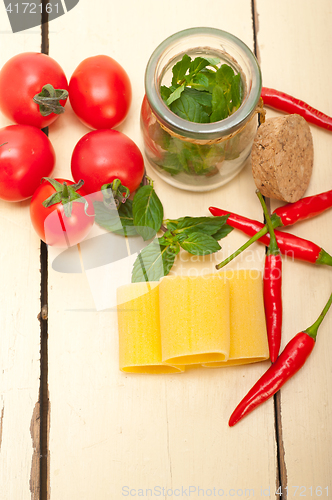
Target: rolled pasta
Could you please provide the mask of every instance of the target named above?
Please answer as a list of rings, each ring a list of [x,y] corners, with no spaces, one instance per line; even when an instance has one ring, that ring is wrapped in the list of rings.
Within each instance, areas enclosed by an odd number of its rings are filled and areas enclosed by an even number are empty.
[[[212,276],[167,276],[161,280],[159,288],[161,341],[162,345],[162,358],[164,362],[179,365],[188,365],[227,360],[229,355],[230,343],[229,296],[229,282],[220,273]]]
[[[120,370],[124,372],[157,374],[166,373],[179,373],[184,371],[184,367],[173,366],[162,362],[161,343],[159,313],[159,289],[158,282],[152,282],[148,283],[142,282],[122,286],[117,289],[117,308],[119,340],[119,358]]]
[[[260,271],[249,269],[247,270],[228,270],[221,273],[229,280],[230,300],[230,349],[228,361],[222,362],[205,363],[204,367],[224,367],[232,365],[238,365],[257,362],[265,360],[269,358],[269,353],[264,309],[263,294],[262,275]]]

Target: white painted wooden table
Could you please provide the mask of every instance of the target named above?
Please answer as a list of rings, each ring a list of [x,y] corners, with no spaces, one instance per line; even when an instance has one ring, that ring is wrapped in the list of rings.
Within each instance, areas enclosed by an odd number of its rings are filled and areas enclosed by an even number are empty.
[[[0,201],[1,258],[0,269],[0,500],[119,500],[124,497],[199,498],[206,497],[281,498],[276,492],[282,491],[284,498],[300,497],[325,498],[332,494],[332,363],[332,314],[328,315],[320,330],[317,345],[305,368],[290,381],[276,398],[269,401],[233,428],[226,423],[234,407],[270,363],[211,370],[193,370],[181,375],[130,375],[119,372],[115,310],[97,310],[86,274],[64,274],[52,269],[52,253],[47,253],[30,225],[29,202],[12,204]],[[139,125],[140,106],[144,93],[144,69],[149,56],[159,43],[174,32],[194,26],[210,26],[231,32],[256,51],[263,73],[263,84],[289,93],[332,115],[331,79],[332,11],[330,0],[278,0],[205,0],[180,0],[173,4],[150,0],[96,1],[80,0],[76,7],[43,27],[43,49],[59,62],[69,78],[80,61],[91,55],[108,54],[127,69],[133,86],[133,102],[129,115],[120,129],[142,147]],[[287,261],[284,265],[283,293],[284,307],[283,345],[296,333],[309,326],[317,317],[332,290],[332,271],[328,268]],[[246,169],[228,185],[206,194],[195,194],[174,189],[154,176],[156,190],[164,205],[166,217],[208,215],[208,206],[213,205],[261,220],[262,216],[250,170]],[[77,141],[88,132],[67,105],[67,111],[48,131],[57,155],[55,176],[69,177],[71,153]],[[312,126],[315,152],[314,171],[307,195],[332,189],[332,134]],[[0,64],[21,51],[41,51],[41,27],[12,34],[4,6],[0,6]],[[332,253],[331,210],[314,220],[295,225],[291,232],[313,240]],[[199,269],[213,269],[215,264],[245,241],[245,237],[235,231],[222,243],[223,248],[213,259],[205,258],[194,264]],[[263,268],[264,248],[257,245],[241,257],[243,266]],[[183,263],[178,261],[175,270],[181,272]],[[0,117],[1,127],[9,123],[4,117]],[[44,310],[43,319],[37,319],[44,305]],[[268,109],[267,117],[278,114]]]

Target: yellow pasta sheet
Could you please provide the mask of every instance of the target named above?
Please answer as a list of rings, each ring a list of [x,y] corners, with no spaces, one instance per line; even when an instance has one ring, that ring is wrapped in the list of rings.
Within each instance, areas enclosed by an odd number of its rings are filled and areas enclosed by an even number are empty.
[[[228,359],[230,346],[229,282],[224,276],[216,274],[212,276],[167,276],[162,279],[159,286],[160,314],[160,324],[162,347],[162,358],[164,362],[185,365],[199,364],[211,361],[222,361]]]
[[[171,366],[162,362],[159,311],[159,288],[158,283],[152,282],[148,283],[135,283],[119,287],[117,291],[117,299],[119,342],[119,356],[120,370],[125,372],[140,373],[178,373],[184,371],[184,367]]]
[[[229,283],[230,297],[230,350],[227,362],[207,363],[203,365],[206,367],[222,367],[257,362],[265,360],[269,358],[269,353],[266,328],[263,297],[262,275],[260,271],[247,269],[249,270],[234,270],[226,271],[222,273],[227,279]]]
[[[135,283],[117,288],[120,369],[125,372],[140,373],[178,373],[185,370],[185,365],[201,365],[214,368],[258,362],[269,358],[263,297],[262,274],[256,270],[235,270],[200,276],[166,276],[159,282]]]

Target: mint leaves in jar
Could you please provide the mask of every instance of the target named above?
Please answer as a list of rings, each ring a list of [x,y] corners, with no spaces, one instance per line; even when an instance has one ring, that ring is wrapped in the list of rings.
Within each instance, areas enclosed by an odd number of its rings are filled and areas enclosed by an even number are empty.
[[[172,79],[170,87],[163,85],[160,89],[161,95],[166,104],[175,114],[184,119],[192,122],[203,123],[209,123],[223,120],[235,112],[241,104],[243,97],[243,87],[240,75],[235,73],[231,66],[223,64],[218,68],[219,59],[198,57],[192,60],[186,53],[180,61],[175,64],[172,69]]]

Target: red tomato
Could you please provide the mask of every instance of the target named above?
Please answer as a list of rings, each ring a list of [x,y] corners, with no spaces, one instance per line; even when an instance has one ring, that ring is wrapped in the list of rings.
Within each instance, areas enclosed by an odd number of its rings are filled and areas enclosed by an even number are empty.
[[[0,111],[10,119],[17,123],[22,124],[32,125],[39,128],[43,128],[51,124],[59,115],[52,112],[49,116],[43,117],[39,110],[39,105],[33,101],[33,97],[42,91],[42,87],[47,84],[51,84],[56,89],[61,89],[68,90],[68,83],[65,75],[62,69],[56,61],[47,55],[41,53],[27,52],[15,56],[6,62],[0,72]],[[61,100],[60,103],[63,107],[66,100]]]
[[[70,80],[69,87],[69,98],[74,111],[80,120],[87,126],[94,129],[112,128],[120,124],[124,119],[128,113],[132,97],[131,84],[128,76],[124,69],[115,60],[105,54],[88,58],[81,62],[74,72]]]
[[[87,211],[89,215],[86,215],[84,203],[76,202],[72,202],[72,212],[70,217],[66,216],[63,204],[60,202],[46,208],[42,203],[53,194],[57,192],[48,180],[44,180],[35,192],[31,200],[30,209],[30,213],[32,224],[40,239],[49,245],[60,247],[68,247],[76,244],[82,241],[88,234],[94,222],[94,213],[92,203],[89,203]],[[73,181],[62,179],[54,179],[63,184],[64,181],[69,185],[74,185]],[[85,197],[84,189],[80,189],[76,192]]]
[[[101,187],[107,183],[111,183],[114,179],[119,178],[122,184],[132,192],[138,188],[144,175],[144,163],[142,155],[139,149],[131,139],[119,131],[108,129],[110,130],[98,130],[90,132],[83,136],[76,145],[73,152],[71,162],[71,169],[73,177],[77,183],[80,179],[84,179],[84,189],[88,194],[100,191]]]
[[[11,125],[0,129],[0,162],[0,198],[4,200],[17,202],[31,197],[39,185],[42,177],[50,176],[53,170],[55,162],[55,153],[52,144],[46,135],[40,130],[34,127],[26,125]]]

